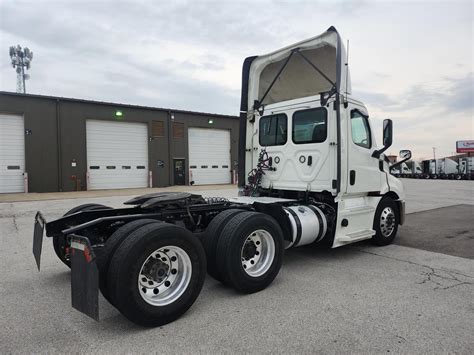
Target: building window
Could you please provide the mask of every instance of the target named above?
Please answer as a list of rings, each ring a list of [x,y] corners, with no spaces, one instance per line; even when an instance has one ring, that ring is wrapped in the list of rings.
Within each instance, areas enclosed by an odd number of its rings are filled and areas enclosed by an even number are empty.
[[[152,121],[152,137],[164,137],[164,122],[162,121]]]
[[[173,123],[173,137],[176,138],[184,138],[184,123],[174,122]]]
[[[327,137],[327,112],[325,108],[317,108],[315,109],[310,109],[298,111],[293,114],[293,130],[292,134],[293,142],[297,144],[318,143],[324,142]]]

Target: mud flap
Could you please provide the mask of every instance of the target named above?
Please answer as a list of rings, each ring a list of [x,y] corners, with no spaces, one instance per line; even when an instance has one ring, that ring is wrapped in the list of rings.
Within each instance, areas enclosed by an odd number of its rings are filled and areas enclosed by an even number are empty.
[[[34,229],[33,238],[33,253],[37,266],[39,272],[40,270],[41,256],[44,231],[45,226],[46,222],[40,211],[38,211],[35,217]]]
[[[96,263],[96,257],[89,242],[88,238],[71,234],[70,236],[71,240],[71,291],[72,307],[81,312],[98,321],[99,319],[99,307],[98,302],[99,282],[98,269]]]

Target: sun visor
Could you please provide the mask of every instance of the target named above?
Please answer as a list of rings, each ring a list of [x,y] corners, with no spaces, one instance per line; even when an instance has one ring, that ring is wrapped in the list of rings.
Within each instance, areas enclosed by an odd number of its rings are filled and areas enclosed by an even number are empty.
[[[335,88],[341,93],[351,92],[350,78],[346,62],[346,52],[339,35],[332,26],[328,31],[320,35],[284,48],[269,54],[256,57],[250,64],[248,82],[248,109],[252,109],[256,100],[262,105],[266,105],[278,102],[311,96],[330,91]]]

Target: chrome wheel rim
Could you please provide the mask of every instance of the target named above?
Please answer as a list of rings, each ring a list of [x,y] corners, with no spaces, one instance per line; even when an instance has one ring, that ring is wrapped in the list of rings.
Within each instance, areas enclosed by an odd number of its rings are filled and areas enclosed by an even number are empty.
[[[258,277],[266,273],[272,265],[275,255],[275,243],[270,233],[265,230],[257,230],[248,235],[241,249],[241,259],[242,267],[246,274],[252,277]]]
[[[184,250],[176,246],[165,246],[156,250],[149,255],[142,265],[138,277],[138,290],[142,298],[148,303],[154,306],[164,306],[175,302],[185,291],[190,283],[192,271],[192,266],[190,258]]]
[[[395,214],[392,208],[390,207],[385,207],[382,212],[381,214],[380,221],[380,228],[381,232],[384,237],[389,237],[393,232],[395,228],[395,224],[396,222],[395,218]]]

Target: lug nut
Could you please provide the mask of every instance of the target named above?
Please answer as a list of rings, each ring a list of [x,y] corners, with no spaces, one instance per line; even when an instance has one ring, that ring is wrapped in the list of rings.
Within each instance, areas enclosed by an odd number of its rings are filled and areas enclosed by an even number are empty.
[[[153,292],[155,295],[159,293],[158,287],[157,289],[156,287],[153,291]]]
[[[165,284],[166,287],[169,287],[171,283],[169,282],[171,281],[166,281]]]

